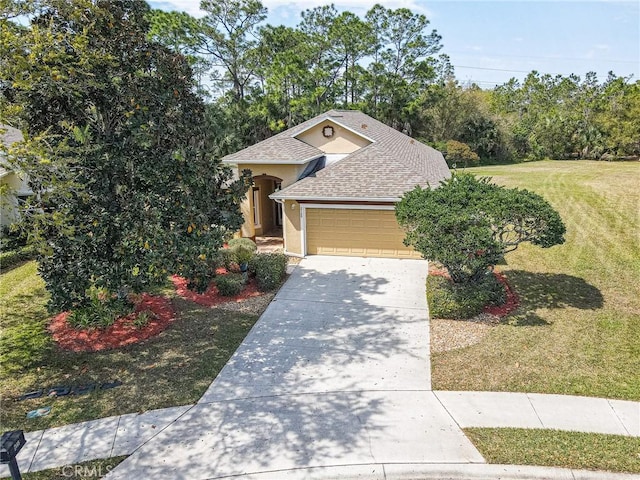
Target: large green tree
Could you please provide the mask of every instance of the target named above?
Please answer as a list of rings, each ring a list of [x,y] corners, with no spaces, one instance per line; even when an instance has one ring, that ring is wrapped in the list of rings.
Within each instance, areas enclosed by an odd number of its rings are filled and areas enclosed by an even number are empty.
[[[515,250],[522,242],[529,242],[540,247],[547,248],[564,242],[565,227],[559,215],[547,201],[535,193],[515,188],[510,189],[493,184],[488,178],[477,178],[470,174],[455,174],[436,188],[417,188],[405,194],[396,207],[396,218],[406,232],[405,244],[412,246],[426,258],[439,262],[446,267],[453,282],[460,284],[481,281],[488,269],[496,265],[506,253]]]
[[[209,94],[206,83],[211,66],[209,60],[198,53],[201,41],[200,37],[202,29],[201,23],[195,18],[185,12],[169,11],[154,9],[147,15],[150,25],[148,35],[150,39],[168,47],[175,51],[180,53],[187,57],[197,80],[200,94],[204,96]]]
[[[33,220],[29,230],[40,248],[39,268],[51,295],[50,307],[55,310],[81,307],[89,301],[88,293],[94,286],[105,290],[107,295],[141,290],[165,280],[168,273],[178,273],[192,277],[206,270],[207,262],[222,245],[224,235],[239,228],[242,218],[238,205],[248,186],[244,177],[236,181],[215,156],[214,125],[208,124],[204,104],[197,94],[188,60],[182,55],[148,39],[148,5],[140,0],[46,0],[27,28],[16,35],[4,34],[0,45],[3,61],[0,73],[3,101],[0,121],[22,128],[27,140],[11,149],[8,159],[28,174],[35,196],[25,213]]]
[[[367,69],[367,82],[369,87],[366,94],[366,110],[379,119],[398,129],[402,129],[410,133],[411,129],[411,119],[408,113],[408,108],[414,99],[436,79],[434,55],[442,49],[441,37],[436,30],[428,30],[430,22],[425,15],[417,14],[406,8],[388,9],[377,3],[365,16],[375,36],[372,59]]]
[[[258,24],[266,18],[266,9],[259,0],[203,0],[200,7],[207,13],[200,21],[199,50],[210,57],[212,65],[223,69],[222,81],[230,83],[235,100],[240,101],[244,99],[248,88],[255,79],[255,75],[258,64],[257,52],[258,40],[256,39]]]

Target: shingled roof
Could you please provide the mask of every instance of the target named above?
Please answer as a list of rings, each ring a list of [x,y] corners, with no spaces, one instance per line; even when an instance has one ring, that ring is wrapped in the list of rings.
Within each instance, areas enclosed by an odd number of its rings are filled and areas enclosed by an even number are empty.
[[[295,138],[290,134],[290,130],[288,130],[235,153],[223,157],[223,162],[228,163],[304,163],[325,154],[320,150]]]
[[[300,133],[326,120],[331,121],[369,139],[373,142],[319,171],[315,175],[303,179],[270,196],[275,199],[354,200],[369,200],[394,201],[416,186],[436,186],[451,175],[442,154],[436,150],[386,125],[359,111],[349,110],[331,110],[246,149],[224,158],[225,162],[244,163],[248,161],[255,163],[300,163],[324,155],[322,151],[295,138]]]

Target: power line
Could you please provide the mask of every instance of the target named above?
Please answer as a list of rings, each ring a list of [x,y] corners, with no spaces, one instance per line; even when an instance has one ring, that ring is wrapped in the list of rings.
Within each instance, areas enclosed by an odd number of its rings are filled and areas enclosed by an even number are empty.
[[[458,68],[462,68],[478,70],[497,71],[503,72],[524,73],[530,73],[532,70],[525,71],[521,70],[502,69],[485,67],[464,66],[462,65],[453,65],[453,67]],[[563,74],[551,72],[546,72],[546,73],[554,75],[561,75]]]
[[[557,60],[582,61],[587,62],[603,62],[622,63],[639,65],[640,61],[636,61],[613,59],[593,59],[573,57],[561,57],[539,56],[512,55],[500,54],[490,54],[483,52],[472,52],[450,51],[447,53],[453,53],[465,55],[481,55],[489,57],[504,57],[511,58],[534,59]]]

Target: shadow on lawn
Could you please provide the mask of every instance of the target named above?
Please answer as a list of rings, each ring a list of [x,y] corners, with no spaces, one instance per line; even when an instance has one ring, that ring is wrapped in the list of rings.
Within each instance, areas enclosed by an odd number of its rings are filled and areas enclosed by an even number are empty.
[[[534,326],[549,325],[548,321],[537,315],[535,311],[542,308],[550,309],[575,308],[586,310],[595,310],[603,307],[603,296],[597,288],[580,278],[564,274],[542,273],[536,273],[520,270],[507,271],[508,281],[515,290],[520,300],[521,306],[514,314],[506,317],[505,322],[517,326]]]

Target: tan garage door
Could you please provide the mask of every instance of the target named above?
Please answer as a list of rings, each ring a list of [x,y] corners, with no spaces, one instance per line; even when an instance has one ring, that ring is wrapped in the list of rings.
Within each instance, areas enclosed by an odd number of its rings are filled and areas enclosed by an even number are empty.
[[[420,254],[403,245],[404,234],[398,225],[393,210],[345,209],[317,208],[306,208],[306,226],[307,254],[379,257],[406,258],[421,258]]]

